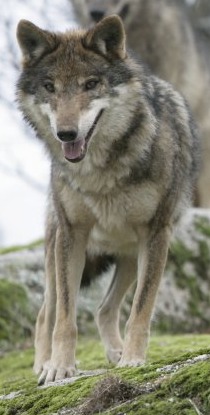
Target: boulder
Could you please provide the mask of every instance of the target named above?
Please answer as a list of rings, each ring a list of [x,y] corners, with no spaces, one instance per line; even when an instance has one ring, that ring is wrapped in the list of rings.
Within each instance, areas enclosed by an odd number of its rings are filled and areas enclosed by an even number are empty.
[[[166,270],[160,287],[156,305],[156,320],[157,326],[162,330],[190,332],[197,331],[203,332],[210,329],[210,211],[203,209],[194,209],[188,210],[182,218],[175,231],[171,243]]]

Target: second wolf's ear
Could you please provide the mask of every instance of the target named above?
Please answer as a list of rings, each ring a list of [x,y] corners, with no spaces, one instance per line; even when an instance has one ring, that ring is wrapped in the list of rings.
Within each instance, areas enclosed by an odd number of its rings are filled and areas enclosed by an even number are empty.
[[[109,57],[115,57],[123,59],[126,57],[126,38],[124,29],[123,24],[120,18],[116,15],[112,15],[103,19],[98,23],[91,29],[90,29],[85,37],[84,42],[85,46],[92,49],[97,51],[100,53]]]
[[[26,65],[33,61],[39,59],[47,50],[50,51],[53,47],[53,39],[52,34],[46,31],[41,29],[29,21],[25,20],[21,20],[17,27],[17,39],[21,50],[23,55],[23,64]]]

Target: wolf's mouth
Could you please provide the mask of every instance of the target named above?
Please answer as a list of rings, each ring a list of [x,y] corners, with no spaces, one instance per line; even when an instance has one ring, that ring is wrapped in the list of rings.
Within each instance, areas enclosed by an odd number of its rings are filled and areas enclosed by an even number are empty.
[[[90,139],[102,114],[103,112],[103,108],[98,114],[95,119],[89,131],[88,132],[86,137],[79,139],[78,139],[73,142],[64,142],[62,143],[62,147],[66,160],[71,161],[69,162],[75,163],[80,161],[85,157],[87,150],[87,146]]]

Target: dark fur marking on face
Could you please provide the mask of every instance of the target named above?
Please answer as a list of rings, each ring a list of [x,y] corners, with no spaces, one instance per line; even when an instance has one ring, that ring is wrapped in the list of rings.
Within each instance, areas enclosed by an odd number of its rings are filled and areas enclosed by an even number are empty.
[[[36,91],[37,78],[34,82],[33,79],[32,73],[30,77],[30,70],[22,73],[17,83],[17,89],[22,91],[28,94],[34,95]]]
[[[108,67],[106,71],[106,76],[111,87],[115,87],[119,85],[119,84],[128,83],[133,77],[133,72],[123,61],[121,62],[117,62],[117,64],[114,64]]]

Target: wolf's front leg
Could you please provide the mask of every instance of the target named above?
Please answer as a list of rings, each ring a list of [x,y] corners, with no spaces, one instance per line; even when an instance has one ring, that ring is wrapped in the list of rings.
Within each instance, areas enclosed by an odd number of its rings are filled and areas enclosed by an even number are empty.
[[[65,226],[58,227],[56,234],[55,254],[56,272],[56,292],[57,296],[56,307],[56,316],[52,339],[52,352],[50,361],[43,370],[39,379],[39,384],[46,383],[74,375],[76,370],[75,365],[75,352],[77,335],[76,314],[76,303],[83,271],[85,264],[85,259],[86,239],[83,232],[78,228],[72,227],[65,220]]]
[[[52,219],[48,215],[47,227],[46,231],[45,244],[45,252],[46,250],[45,259],[45,296],[43,304],[39,312],[36,323],[35,338],[35,353],[34,370],[36,374],[40,374],[50,359],[51,353],[52,334],[55,322],[56,293],[56,285],[55,262],[55,238],[56,230],[52,223]]]
[[[154,233],[147,243],[142,257],[139,261],[138,278],[137,286],[133,302],[130,316],[126,326],[126,333],[124,343],[122,356],[119,365],[120,367],[127,366],[136,366],[144,364],[150,329],[150,323],[156,296],[162,274],[164,270],[167,257],[169,243],[171,232],[170,227],[164,227]]]

